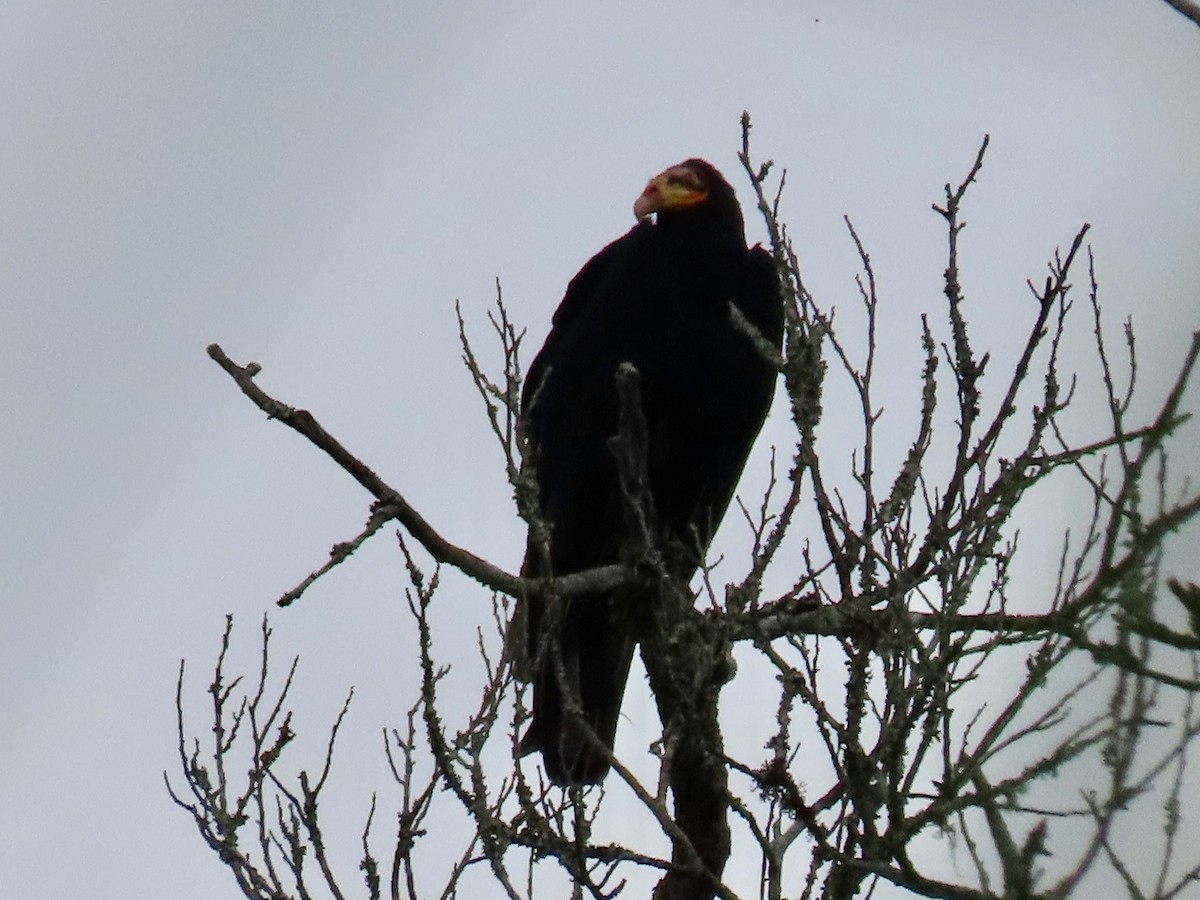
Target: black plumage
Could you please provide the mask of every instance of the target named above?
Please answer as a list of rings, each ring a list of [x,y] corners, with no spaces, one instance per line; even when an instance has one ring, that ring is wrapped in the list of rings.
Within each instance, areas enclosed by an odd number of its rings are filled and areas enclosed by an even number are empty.
[[[619,561],[626,535],[618,472],[608,440],[618,433],[617,367],[626,361],[638,369],[648,440],[646,463],[662,548],[677,578],[690,580],[728,505],[771,400],[777,372],[760,347],[734,324],[731,303],[774,348],[782,344],[783,320],[775,263],[761,247],[746,248],[742,214],[733,190],[713,166],[693,158],[656,176],[633,206],[639,223],[592,258],[569,284],[547,340],[528,371],[522,398],[522,413],[536,474],[542,517],[550,529],[549,554],[530,543],[522,571],[527,576],[564,575]],[[557,784],[599,783],[610,767],[571,708],[577,708],[596,738],[611,749],[636,641],[615,606],[633,600],[627,591],[569,597],[551,635],[544,635],[544,600],[524,600],[515,620],[534,682],[533,718],[521,745],[524,752],[541,751],[548,777]]]

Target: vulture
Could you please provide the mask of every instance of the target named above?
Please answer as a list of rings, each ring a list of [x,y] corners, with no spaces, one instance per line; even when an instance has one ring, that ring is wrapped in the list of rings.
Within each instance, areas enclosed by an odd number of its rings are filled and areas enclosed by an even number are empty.
[[[597,253],[569,283],[547,339],[528,370],[521,396],[522,432],[548,540],[535,540],[532,527],[521,574],[527,577],[562,576],[625,560],[630,540],[612,438],[619,434],[617,368],[629,363],[637,370],[646,430],[645,471],[657,524],[654,539],[676,578],[685,585],[694,574],[726,510],[772,399],[784,326],[778,272],[772,256],[759,246],[747,248],[742,213],[733,189],[710,163],[693,157],[652,178],[634,204],[635,227]],[[540,751],[549,781],[562,786],[598,784],[608,772],[611,751],[636,642],[620,605],[640,601],[633,588],[565,596],[552,616],[546,599],[531,595],[519,601],[510,632],[520,674],[533,682],[532,719],[518,749],[521,755]]]

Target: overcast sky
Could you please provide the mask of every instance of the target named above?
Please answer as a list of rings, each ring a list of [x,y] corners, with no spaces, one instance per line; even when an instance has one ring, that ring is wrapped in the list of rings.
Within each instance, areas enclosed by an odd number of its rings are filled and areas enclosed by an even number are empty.
[[[631,205],[649,176],[689,156],[706,156],[748,197],[735,157],[743,108],[753,113],[755,152],[789,167],[785,212],[811,288],[826,305],[853,305],[854,256],[840,216],[849,214],[873,255],[889,342],[913,348],[921,311],[940,315],[943,230],[929,204],[966,171],[985,131],[993,136],[988,164],[968,200],[964,279],[978,344],[1004,354],[1031,305],[1023,283],[1088,220],[1112,334],[1131,313],[1143,346],[1146,392],[1160,390],[1200,320],[1200,31],[1158,0],[912,3],[425,4],[8,0],[0,8],[0,717],[0,895],[17,898],[235,897],[232,881],[164,793],[160,772],[174,768],[173,685],[180,657],[188,657],[197,714],[226,612],[237,617],[236,662],[251,665],[261,614],[365,519],[367,496],[313,448],[254,409],[203,352],[215,340],[236,360],[260,362],[262,387],[312,413],[411,500],[447,536],[513,571],[524,540],[473,389],[460,363],[453,306],[457,298],[482,343],[496,277],[535,351],[568,279],[597,250],[632,225]],[[401,600],[402,570],[393,540],[382,535],[273,622],[280,656],[301,652],[302,722],[314,749],[351,683],[359,689],[349,728],[363,755],[345,774],[351,837],[382,770],[377,734],[413,701],[412,629]],[[487,597],[451,579],[442,616],[474,626]],[[656,727],[650,701],[631,694],[622,740],[643,748]],[[763,440],[788,441],[786,423],[771,423]]]

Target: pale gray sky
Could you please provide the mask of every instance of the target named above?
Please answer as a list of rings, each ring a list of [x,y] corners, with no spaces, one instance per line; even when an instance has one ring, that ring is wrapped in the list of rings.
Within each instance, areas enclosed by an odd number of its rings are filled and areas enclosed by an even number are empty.
[[[965,278],[977,342],[1004,356],[1029,305],[1023,279],[1041,275],[1046,257],[1089,220],[1112,333],[1131,312],[1142,343],[1146,391],[1160,388],[1200,319],[1200,32],[1160,1],[863,3],[352,4],[114,1],[110,3],[7,2],[0,10],[0,450],[0,895],[24,898],[235,897],[232,881],[165,796],[160,771],[175,767],[172,695],[178,659],[189,658],[197,713],[225,612],[238,617],[241,664],[252,661],[260,615],[365,519],[364,493],[303,441],[255,411],[203,352],[216,340],[238,361],[260,361],[264,388],[310,410],[457,542],[515,569],[523,538],[473,390],[459,361],[452,302],[458,298],[481,341],[496,276],[535,351],[569,277],[601,246],[631,226],[631,204],[649,176],[689,155],[707,156],[748,197],[735,160],[741,110],[754,114],[756,152],[789,167],[786,212],[811,288],[826,305],[854,303],[854,256],[840,217],[849,213],[872,254],[898,370],[896,404],[908,403],[918,313],[940,314],[943,228],[928,206],[967,169],[984,131],[993,135],[989,163],[969,199]],[[398,723],[413,697],[412,629],[400,599],[403,572],[391,539],[382,536],[290,610],[273,615],[280,658],[302,652],[300,726],[315,753],[348,685],[359,687],[347,737],[355,763],[343,769],[348,838],[356,840],[370,788],[383,785],[379,727]],[[465,630],[482,617],[485,598],[451,578],[441,624]],[[649,700],[633,692],[622,734],[629,748],[643,747],[656,725]],[[788,440],[785,423],[771,423],[764,439]]]

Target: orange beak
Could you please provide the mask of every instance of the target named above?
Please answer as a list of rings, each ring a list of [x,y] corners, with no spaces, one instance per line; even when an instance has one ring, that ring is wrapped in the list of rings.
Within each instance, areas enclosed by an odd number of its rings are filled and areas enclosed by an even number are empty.
[[[649,181],[643,192],[635,201],[633,208],[635,218],[640,221],[644,220],[660,208],[661,192],[657,182],[661,179],[662,174]]]

